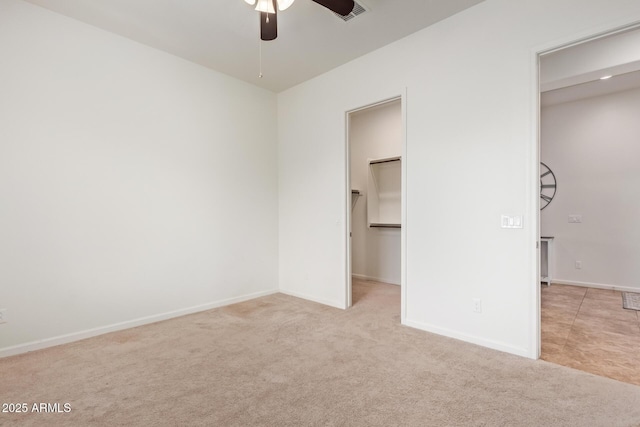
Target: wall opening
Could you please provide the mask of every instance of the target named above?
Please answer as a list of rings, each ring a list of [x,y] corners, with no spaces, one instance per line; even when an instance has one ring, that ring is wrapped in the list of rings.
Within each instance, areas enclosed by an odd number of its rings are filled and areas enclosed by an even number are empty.
[[[640,182],[640,127],[636,119],[640,114],[640,32],[637,27],[619,30],[540,55],[540,95],[539,136],[540,186],[539,237],[542,250],[539,276],[542,280],[540,298],[541,359],[623,381],[640,385],[640,376],[628,363],[636,352],[632,343],[637,339],[639,322],[636,311],[623,309],[623,292],[640,292],[640,268],[635,260],[640,256],[640,229],[635,220],[640,214],[640,200],[634,195]],[[555,177],[557,187],[552,199],[544,180],[551,176],[550,170]]]
[[[390,286],[398,289],[387,288],[390,294],[396,293],[399,310],[401,301],[402,267],[402,183],[404,136],[401,97],[389,100],[349,112],[347,119],[347,133],[349,213],[349,250],[347,251],[349,270],[347,297],[348,305],[357,304],[360,298],[365,298],[369,292],[379,292],[381,287]]]

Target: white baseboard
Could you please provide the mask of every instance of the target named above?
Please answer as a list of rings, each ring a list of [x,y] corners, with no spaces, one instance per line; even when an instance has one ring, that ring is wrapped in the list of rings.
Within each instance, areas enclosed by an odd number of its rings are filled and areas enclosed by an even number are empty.
[[[640,287],[629,287],[613,285],[585,282],[567,280],[557,279],[552,279],[552,284],[559,284],[564,285],[586,287],[591,288],[612,290],[628,292],[640,292]]]
[[[329,306],[340,309],[346,309],[343,303],[333,301],[315,297],[313,296],[291,291],[280,289],[279,292],[283,294],[310,301]]]
[[[535,352],[529,349],[514,346],[494,340],[489,340],[479,337],[470,335],[456,331],[420,322],[409,320],[405,320],[404,325],[425,331],[467,342],[507,353],[532,359],[537,359]]]
[[[368,281],[374,281],[389,284],[396,285],[400,286],[400,283],[393,280],[364,275],[358,274],[352,274],[352,277],[358,279]]]
[[[166,320],[212,309],[245,301],[273,294],[280,292],[277,290],[270,290],[208,303],[164,313],[140,318],[105,326],[53,337],[0,349],[0,358],[16,355],[59,345],[65,344],[100,335]]]

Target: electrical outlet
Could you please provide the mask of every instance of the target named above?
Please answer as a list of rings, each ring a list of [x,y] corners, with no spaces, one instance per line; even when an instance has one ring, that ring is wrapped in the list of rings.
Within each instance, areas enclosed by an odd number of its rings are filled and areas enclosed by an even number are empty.
[[[582,215],[569,215],[568,220],[569,223],[582,223]]]
[[[477,298],[474,298],[473,301],[474,305],[473,309],[474,313],[482,313],[482,303],[481,299]]]
[[[5,309],[0,309],[0,324],[8,322],[7,321],[7,313],[6,315],[7,310]]]
[[[582,261],[576,260],[575,263],[575,269],[582,269]]]

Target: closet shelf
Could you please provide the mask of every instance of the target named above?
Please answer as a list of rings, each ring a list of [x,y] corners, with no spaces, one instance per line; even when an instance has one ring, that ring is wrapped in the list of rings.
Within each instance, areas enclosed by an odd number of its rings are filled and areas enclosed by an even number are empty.
[[[355,206],[357,201],[362,195],[363,194],[359,191],[361,190],[353,189],[351,191],[351,196],[352,210],[353,210]]]

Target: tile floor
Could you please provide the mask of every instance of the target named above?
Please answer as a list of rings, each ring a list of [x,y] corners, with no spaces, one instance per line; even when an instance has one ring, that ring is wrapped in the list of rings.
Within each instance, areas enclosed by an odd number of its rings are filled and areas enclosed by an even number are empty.
[[[640,385],[640,317],[638,311],[622,309],[622,292],[553,284],[549,287],[542,285],[541,307],[542,335],[542,351],[541,358],[547,361],[633,384]]]

